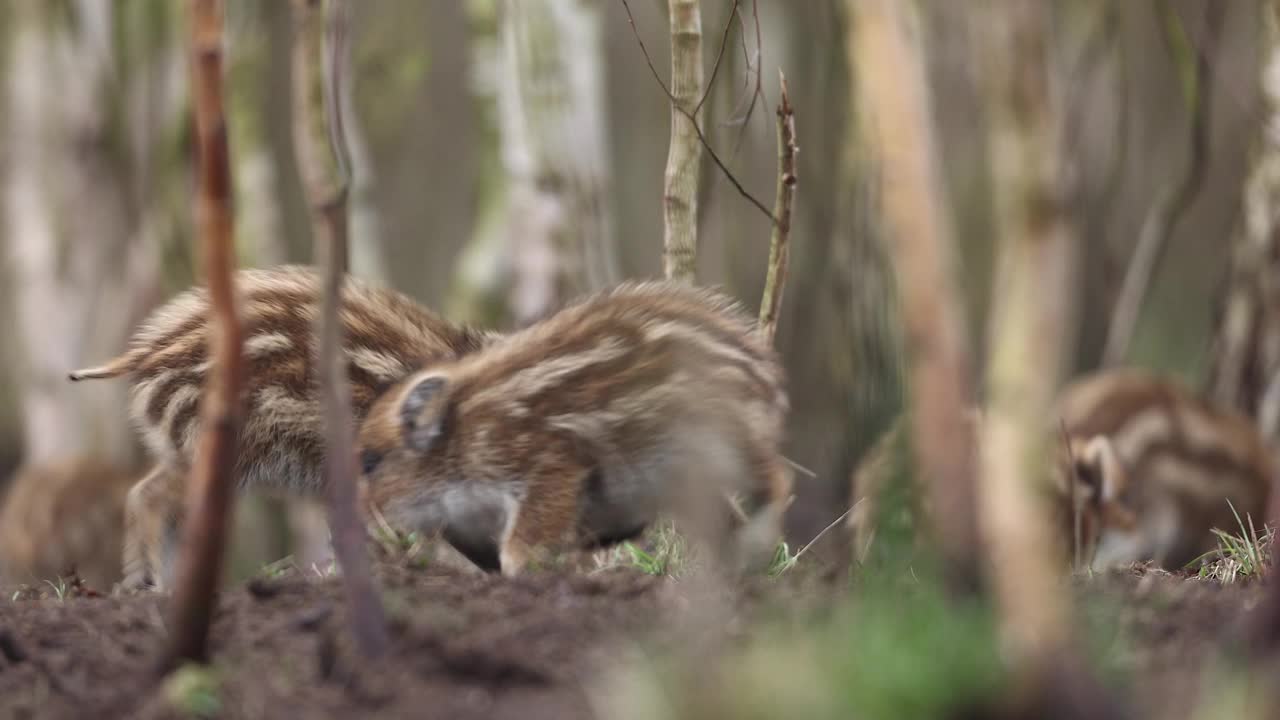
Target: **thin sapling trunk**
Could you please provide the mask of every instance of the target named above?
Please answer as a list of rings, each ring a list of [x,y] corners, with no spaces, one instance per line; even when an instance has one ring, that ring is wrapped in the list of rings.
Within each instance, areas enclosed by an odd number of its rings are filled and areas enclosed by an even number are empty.
[[[177,566],[168,646],[160,668],[165,671],[184,661],[206,662],[208,637],[231,513],[232,479],[243,409],[238,400],[243,383],[242,336],[232,284],[234,254],[231,177],[224,107],[222,50],[223,8],[219,0],[191,0],[191,68],[199,175],[197,223],[211,308],[210,355],[214,364],[201,402],[202,428],[186,502],[187,520]]]
[[[344,0],[295,0],[296,19],[294,53],[295,147],[311,207],[316,254],[323,268],[323,302],[317,328],[319,340],[318,368],[324,412],[329,525],[346,592],[352,629],[360,652],[370,659],[384,654],[388,644],[385,616],[372,580],[365,544],[366,534],[357,506],[356,475],[350,391],[342,349],[341,295],[348,264],[348,214],[349,165],[341,111],[341,82],[348,68],[347,41],[347,8]]]

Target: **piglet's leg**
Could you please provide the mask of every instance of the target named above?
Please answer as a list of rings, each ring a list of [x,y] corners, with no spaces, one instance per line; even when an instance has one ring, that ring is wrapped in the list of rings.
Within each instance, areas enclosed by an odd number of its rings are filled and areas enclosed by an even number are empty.
[[[166,577],[170,569],[176,527],[181,520],[182,506],[182,474],[163,464],[158,466],[131,488],[126,497],[125,536],[123,551],[123,572],[122,589],[129,591],[141,590],[149,584],[162,591],[170,578]]]
[[[500,558],[501,573],[506,576],[518,575],[532,561],[540,560],[552,550],[562,545],[567,535],[575,530],[579,497],[589,470],[581,464],[571,461],[556,460],[542,463],[528,476],[526,493],[501,543]]]

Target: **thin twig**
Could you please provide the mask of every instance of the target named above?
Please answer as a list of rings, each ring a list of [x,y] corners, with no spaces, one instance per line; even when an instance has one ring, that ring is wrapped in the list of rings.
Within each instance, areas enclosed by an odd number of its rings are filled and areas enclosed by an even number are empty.
[[[782,460],[793,469],[810,478],[816,479],[818,476],[816,472],[784,456]]]
[[[191,0],[192,84],[199,171],[198,224],[211,310],[210,353],[213,363],[201,403],[201,436],[186,497],[187,516],[172,601],[172,632],[158,669],[163,674],[184,661],[206,662],[208,636],[224,552],[226,531],[231,515],[232,478],[241,419],[240,392],[243,382],[242,335],[232,283],[235,258],[231,204],[231,173],[224,109],[222,43],[223,6],[218,0]]]
[[[328,520],[348,602],[350,622],[360,652],[369,659],[383,655],[389,643],[384,614],[371,578],[365,546],[366,534],[357,509],[356,472],[350,390],[342,358],[343,332],[341,321],[342,289],[348,266],[348,221],[349,157],[341,110],[344,72],[349,61],[347,41],[348,11],[345,0],[328,0],[323,5],[309,0],[296,0],[298,27],[294,50],[296,118],[296,147],[310,197],[317,258],[322,258],[324,290],[317,331],[319,338],[318,369],[325,421],[325,475],[328,492]]]
[[[1072,443],[1065,422],[1060,419],[1060,431],[1068,464],[1068,493],[1073,533],[1073,551],[1072,562],[1073,568],[1078,568],[1082,545],[1082,530],[1080,514],[1076,503],[1078,483],[1078,470],[1072,454]]]
[[[1064,146],[1068,152],[1075,152],[1083,125],[1082,119],[1086,116],[1085,87],[1095,68],[1117,47],[1118,29],[1117,17],[1120,6],[1107,2],[1098,13],[1095,24],[1084,41],[1072,67],[1066,74],[1067,80],[1064,105],[1072,111],[1065,133]]]
[[[1178,221],[1189,209],[1204,183],[1211,132],[1210,125],[1214,75],[1210,59],[1215,56],[1225,8],[1221,3],[1206,3],[1205,8],[1206,36],[1203,49],[1195,52],[1194,73],[1184,91],[1192,112],[1189,134],[1190,157],[1183,171],[1162,188],[1149,210],[1141,228],[1138,241],[1124,279],[1104,347],[1103,365],[1115,366],[1126,356],[1149,287]],[[1182,18],[1167,3],[1160,3],[1167,14],[1166,23],[1171,41],[1180,40],[1191,46]]]
[[[688,119],[700,142],[723,175],[727,178],[739,194],[751,203],[773,223],[777,221],[767,207],[750,193],[727,167],[706,138],[694,115],[678,105],[666,83],[662,80],[640,35],[627,0],[620,0],[627,14],[628,21],[650,71],[660,87],[671,102],[674,109]]]
[[[719,49],[712,70],[701,97],[694,109],[692,114],[696,116],[707,100],[713,87],[720,68],[728,45],[729,35],[733,25],[733,21],[738,11],[741,0],[733,0],[733,5],[723,29]]]
[[[847,518],[855,508],[851,506],[816,535],[797,552],[791,560],[796,561],[828,532]]]
[[[746,53],[745,37],[744,41],[744,54],[747,58],[747,75],[748,81],[754,80],[748,104],[740,122],[741,127],[733,145],[732,153],[736,155],[746,137],[746,132],[757,105],[757,101],[768,102],[764,94],[762,79],[763,55],[762,36],[758,10],[758,0],[753,0],[752,10],[756,41],[755,62],[754,67]]]
[[[761,24],[759,13],[759,0],[753,0],[753,21],[756,39],[756,62],[755,85],[751,104],[748,108],[744,117],[744,127],[748,124],[754,112],[757,99],[767,104],[768,99],[765,93],[762,80],[763,62],[763,48]]]
[[[797,182],[796,155],[798,151],[795,134],[794,110],[790,102],[785,76],[779,71],[781,99],[777,110],[778,176],[774,216],[778,219],[772,230],[767,275],[759,319],[759,330],[767,342],[774,343],[786,281],[789,258],[789,240],[792,210]]]

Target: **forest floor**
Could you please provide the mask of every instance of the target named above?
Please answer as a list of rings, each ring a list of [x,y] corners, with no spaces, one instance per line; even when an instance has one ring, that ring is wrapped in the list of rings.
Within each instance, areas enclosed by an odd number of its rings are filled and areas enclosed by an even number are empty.
[[[166,685],[148,684],[148,666],[164,638],[165,606],[158,595],[109,596],[74,585],[8,590],[0,602],[0,718],[137,717],[401,717],[562,719],[617,716],[600,702],[611,698],[597,680],[631,649],[675,639],[673,619],[688,609],[679,580],[647,574],[630,566],[592,572],[546,571],[513,580],[382,558],[375,566],[392,624],[393,646],[389,657],[372,665],[359,659],[345,634],[341,588],[334,578],[305,577],[294,571],[264,575],[223,590],[212,633],[213,672],[190,673]],[[1121,674],[1113,677],[1146,717],[1184,718],[1217,641],[1261,594],[1259,583],[1227,583],[1136,570],[1075,579],[1098,657]],[[756,623],[777,608],[792,616],[816,617],[844,594],[841,585],[817,573],[790,572],[752,581],[715,631],[742,639]]]

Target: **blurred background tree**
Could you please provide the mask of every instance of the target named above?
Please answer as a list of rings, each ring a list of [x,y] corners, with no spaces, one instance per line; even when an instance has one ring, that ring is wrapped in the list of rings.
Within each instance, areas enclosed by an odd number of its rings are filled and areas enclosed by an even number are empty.
[[[633,0],[634,30],[618,0],[385,0],[353,4],[353,268],[458,317],[502,327],[518,325],[582,290],[618,279],[661,276],[663,174],[671,127],[669,103],[648,69],[637,40],[642,40],[666,80],[670,53],[666,2]],[[191,282],[191,153],[179,5],[159,0],[121,2],[17,0],[0,6],[0,173],[6,191],[0,209],[0,330],[0,472],[69,454],[94,453],[107,462],[137,464],[137,447],[125,423],[123,383],[69,391],[60,381],[67,370],[114,354],[143,312]],[[777,171],[773,118],[776,69],[786,70],[802,143],[789,282],[777,342],[791,376],[793,407],[786,453],[814,474],[800,474],[788,532],[803,543],[844,511],[851,468],[901,407],[898,329],[883,226],[873,212],[876,156],[858,142],[855,80],[850,67],[849,0],[703,0],[703,57],[708,79],[723,40],[727,45],[703,113],[704,134],[748,192],[769,201]],[[1119,280],[1143,220],[1166,179],[1189,161],[1186,69],[1208,37],[1201,0],[1162,0],[1156,3],[1052,3],[1053,81],[1069,92],[1073,143],[1066,153],[1078,196],[1069,208],[1082,250],[1078,341],[1069,373],[1097,366]],[[1202,187],[1175,225],[1125,359],[1200,380],[1208,369],[1216,294],[1225,276],[1260,116],[1259,71],[1259,2],[1225,3],[1206,101],[1212,117]],[[292,152],[287,3],[228,2],[228,85],[241,265],[310,261],[310,231]],[[974,23],[962,2],[924,0],[918,4],[943,179],[960,249],[957,261],[976,368],[983,367],[992,272],[992,194],[982,97],[974,65]],[[698,282],[726,286],[754,311],[764,280],[770,228],[766,220],[705,157],[700,169]],[[543,295],[512,294],[517,278],[554,288]],[[1170,44],[1169,18],[1182,25],[1186,42]]]

